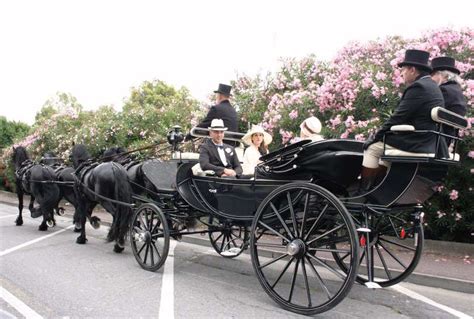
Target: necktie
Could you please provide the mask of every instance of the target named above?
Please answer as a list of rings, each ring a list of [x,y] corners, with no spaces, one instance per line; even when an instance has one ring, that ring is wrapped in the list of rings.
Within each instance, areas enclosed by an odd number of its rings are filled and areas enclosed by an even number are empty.
[[[222,149],[223,149],[223,145],[216,145],[217,148]]]

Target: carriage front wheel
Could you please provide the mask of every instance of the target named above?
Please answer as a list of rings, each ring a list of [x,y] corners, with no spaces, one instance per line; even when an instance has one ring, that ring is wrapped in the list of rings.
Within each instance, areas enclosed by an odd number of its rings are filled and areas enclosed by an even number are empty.
[[[137,261],[143,269],[150,271],[156,271],[163,265],[167,257],[169,249],[170,234],[167,221],[164,214],[160,208],[153,204],[149,203],[144,203],[135,212],[132,219],[130,230],[130,238],[132,250]]]
[[[250,246],[253,266],[259,280],[267,294],[283,308],[300,314],[311,315],[324,312],[336,306],[349,292],[357,275],[358,259],[358,239],[355,227],[350,215],[338,198],[324,188],[310,183],[298,182],[281,186],[268,195],[260,205],[253,220],[250,236]],[[344,273],[332,260],[332,252],[347,254],[348,269]]]

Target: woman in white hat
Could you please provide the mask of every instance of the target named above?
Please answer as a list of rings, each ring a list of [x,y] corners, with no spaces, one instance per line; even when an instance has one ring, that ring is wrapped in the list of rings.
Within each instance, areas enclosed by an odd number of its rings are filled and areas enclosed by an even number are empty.
[[[244,175],[249,175],[254,174],[255,167],[261,162],[259,158],[263,155],[268,154],[268,146],[272,141],[271,135],[264,131],[263,127],[256,125],[252,125],[252,128],[246,133],[242,139],[243,142],[250,146],[244,151],[243,164],[242,166]]]
[[[311,116],[303,121],[300,126],[300,135],[301,139],[309,139],[313,141],[317,141],[324,140],[323,136],[319,134],[321,131],[321,127],[322,129],[321,123],[317,117]]]

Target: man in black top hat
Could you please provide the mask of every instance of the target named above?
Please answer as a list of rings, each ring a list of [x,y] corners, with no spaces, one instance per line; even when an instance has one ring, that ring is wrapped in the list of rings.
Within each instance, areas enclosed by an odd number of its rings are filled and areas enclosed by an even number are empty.
[[[431,117],[431,111],[435,106],[444,106],[443,97],[439,88],[435,82],[431,79],[430,74],[432,70],[428,63],[429,57],[429,52],[418,50],[406,50],[404,61],[398,64],[401,68],[401,74],[407,86],[398,105],[391,116],[376,133],[372,139],[367,140],[364,146],[364,154],[362,171],[361,176],[361,191],[368,190],[372,185],[378,174],[384,174],[388,163],[380,162],[380,158],[383,153],[383,138],[385,134],[392,126],[405,124],[414,126],[416,130],[436,130],[436,124]],[[417,133],[409,136],[402,134],[396,135],[391,135],[386,141],[386,150],[393,149],[406,152],[421,153],[435,153],[436,143],[436,135],[428,133]],[[447,155],[447,149],[442,151]]]
[[[207,170],[211,170],[215,172],[217,176],[228,177],[235,177],[242,174],[242,168],[234,148],[227,144],[223,143],[224,132],[227,130],[222,119],[213,119],[209,128],[208,126],[210,139],[208,139],[201,145],[200,150],[199,163],[203,171]]]
[[[467,109],[466,97],[463,94],[461,86],[462,84],[462,80],[459,75],[460,71],[455,66],[455,59],[448,57],[438,57],[433,59],[431,63],[432,69],[431,77],[439,86],[444,98],[444,107],[448,110],[463,116],[465,116]],[[456,130],[452,127],[448,126],[443,126],[443,132],[450,135],[454,135]],[[446,138],[448,145],[450,144],[451,140]]]
[[[238,132],[238,119],[237,114],[234,108],[229,101],[231,95],[231,91],[232,87],[228,85],[224,84],[219,84],[218,89],[213,93],[216,93],[216,105],[212,106],[209,111],[205,118],[196,127],[206,128],[210,126],[213,119],[222,119],[225,125],[229,131],[234,132]],[[224,142],[228,144],[233,146],[237,146],[239,142],[224,140]],[[193,138],[189,133],[186,138],[187,140]]]

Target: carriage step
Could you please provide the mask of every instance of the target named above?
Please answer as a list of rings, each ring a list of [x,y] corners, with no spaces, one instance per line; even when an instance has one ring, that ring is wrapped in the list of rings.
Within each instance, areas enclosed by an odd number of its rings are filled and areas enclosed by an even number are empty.
[[[376,289],[382,288],[378,283],[374,282],[366,282],[365,285],[367,288]]]

